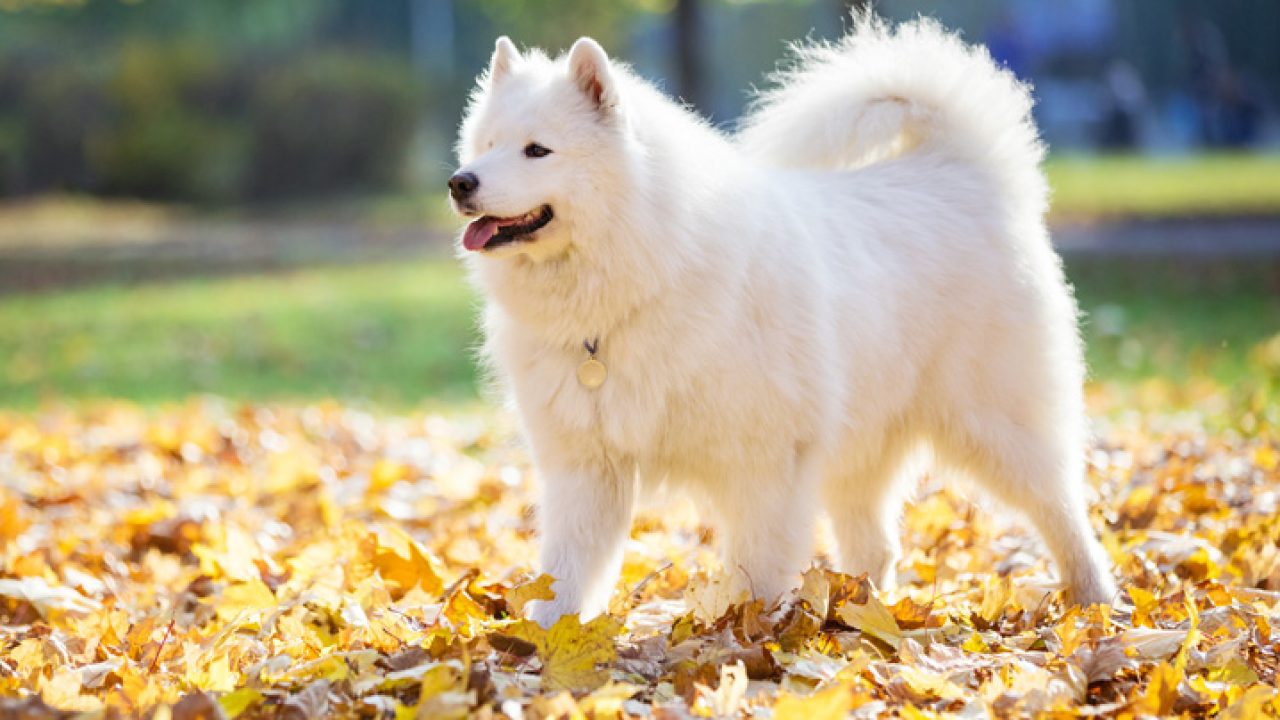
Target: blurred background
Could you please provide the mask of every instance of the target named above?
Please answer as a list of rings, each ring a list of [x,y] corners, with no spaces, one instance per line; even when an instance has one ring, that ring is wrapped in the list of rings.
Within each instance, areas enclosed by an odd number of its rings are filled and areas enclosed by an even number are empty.
[[[794,39],[838,37],[853,2],[833,0],[0,0],[0,408],[114,397],[161,404],[204,392],[251,400],[333,398],[392,406],[469,402],[478,396],[472,359],[475,301],[450,253],[455,229],[441,190],[451,167],[451,142],[465,98],[499,34],[557,51],[585,34],[728,129]],[[1038,119],[1053,151],[1047,167],[1055,192],[1051,222],[1083,309],[1094,385],[1124,387],[1123,396],[1193,401],[1202,384],[1239,389],[1263,409],[1280,384],[1280,4],[1272,0],[932,0],[883,0],[874,7],[889,18],[933,15],[978,43],[1036,88]]]

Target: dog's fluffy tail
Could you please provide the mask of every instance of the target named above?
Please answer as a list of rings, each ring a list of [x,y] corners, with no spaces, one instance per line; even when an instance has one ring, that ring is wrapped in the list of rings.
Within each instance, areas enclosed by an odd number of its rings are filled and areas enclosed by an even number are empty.
[[[947,159],[973,163],[987,171],[1001,191],[1034,204],[1033,209],[1043,211],[1047,191],[1038,166],[1045,152],[1031,117],[1032,101],[1028,87],[995,63],[984,47],[967,45],[932,20],[921,19],[892,28],[870,14],[855,15],[853,31],[838,43],[797,46],[795,65],[776,74],[774,88],[763,93],[745,119],[737,138],[744,150],[761,161],[774,166],[818,170],[850,170],[903,154],[931,153]]]

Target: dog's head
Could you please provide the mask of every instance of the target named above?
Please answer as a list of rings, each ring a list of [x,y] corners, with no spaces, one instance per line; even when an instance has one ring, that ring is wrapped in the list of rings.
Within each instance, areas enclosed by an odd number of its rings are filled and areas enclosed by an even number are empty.
[[[536,261],[560,256],[574,244],[576,227],[580,236],[602,210],[601,195],[609,191],[611,178],[616,174],[627,130],[620,99],[617,73],[600,45],[587,37],[578,40],[567,54],[553,62],[536,51],[522,55],[508,38],[501,37],[464,117],[458,145],[460,166],[448,182],[452,209],[471,220],[462,237],[463,248],[491,257],[525,255]]]

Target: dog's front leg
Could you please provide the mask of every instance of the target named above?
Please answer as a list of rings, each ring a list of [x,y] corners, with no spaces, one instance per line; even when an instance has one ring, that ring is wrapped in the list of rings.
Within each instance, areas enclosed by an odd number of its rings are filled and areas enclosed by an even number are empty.
[[[538,515],[541,536],[540,559],[541,571],[555,578],[553,586],[556,596],[553,600],[530,603],[527,615],[544,627],[552,626],[562,615],[578,613],[585,619],[605,612],[612,588],[620,572],[624,542],[630,531],[635,489],[634,472],[624,472],[610,464],[603,463],[594,471],[581,469],[544,473],[541,504]]]

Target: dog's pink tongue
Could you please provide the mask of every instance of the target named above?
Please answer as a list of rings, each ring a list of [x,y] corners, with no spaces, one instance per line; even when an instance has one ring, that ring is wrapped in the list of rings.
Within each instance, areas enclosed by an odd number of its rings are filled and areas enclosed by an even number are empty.
[[[463,239],[463,245],[465,249],[473,251],[481,250],[497,232],[499,224],[495,218],[483,217],[472,222],[465,228]]]

